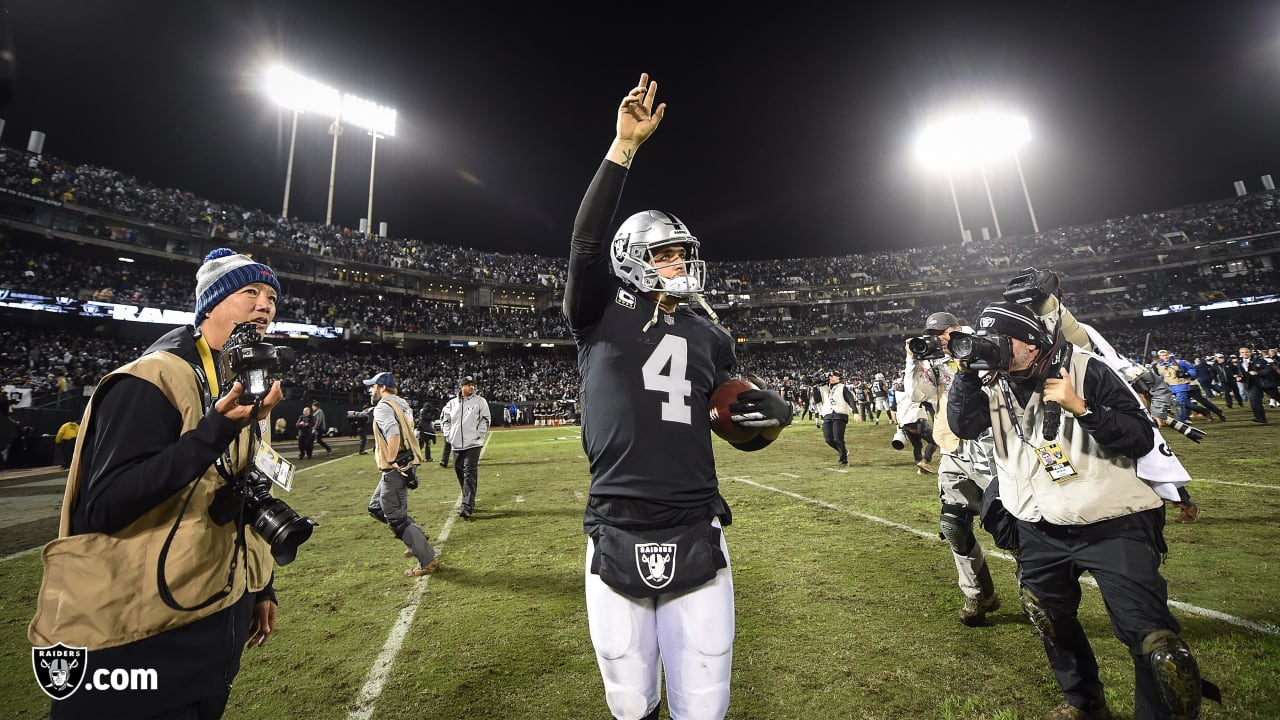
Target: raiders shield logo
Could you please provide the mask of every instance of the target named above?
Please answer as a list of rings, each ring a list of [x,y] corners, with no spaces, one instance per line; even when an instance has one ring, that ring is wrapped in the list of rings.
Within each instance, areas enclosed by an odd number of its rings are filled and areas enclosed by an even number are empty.
[[[646,585],[655,589],[660,589],[668,585],[674,577],[677,548],[677,543],[639,543],[634,545],[637,566],[640,576]]]
[[[59,643],[52,646],[32,648],[32,666],[35,676],[43,691],[53,700],[62,700],[72,695],[80,686],[86,674],[87,666],[87,647],[71,647]]]

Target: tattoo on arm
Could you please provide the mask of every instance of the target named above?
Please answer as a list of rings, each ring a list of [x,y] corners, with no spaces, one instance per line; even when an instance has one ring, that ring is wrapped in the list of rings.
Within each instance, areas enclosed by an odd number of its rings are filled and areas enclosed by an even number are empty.
[[[629,167],[633,160],[634,154],[634,150],[629,149],[624,151],[625,161],[623,164],[624,167]]]

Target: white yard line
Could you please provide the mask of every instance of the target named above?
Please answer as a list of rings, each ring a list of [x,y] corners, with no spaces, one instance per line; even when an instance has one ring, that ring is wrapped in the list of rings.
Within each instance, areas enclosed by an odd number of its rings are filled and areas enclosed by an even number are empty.
[[[366,680],[356,700],[356,707],[347,716],[348,720],[368,720],[372,715],[409,629],[411,627],[422,597],[427,588],[431,576],[420,576],[413,585],[403,607],[382,648],[366,676]],[[438,555],[440,547],[447,541],[457,516],[451,513],[441,529],[434,544]],[[488,433],[479,455],[482,459],[493,434]],[[461,507],[461,494],[454,506]]]
[[[832,503],[812,498],[754,481],[747,477],[727,477],[723,479],[739,482],[772,492],[788,496],[803,502],[819,506],[874,522],[942,543],[935,531],[924,531],[899,523],[872,515],[841,507]],[[1269,623],[1254,621],[1209,609],[1170,599],[1168,605],[1188,613],[1221,621],[1270,635],[1280,635],[1280,626]],[[985,551],[986,555],[1000,558],[1012,562],[1013,557],[1003,552]],[[1082,578],[1082,582],[1096,588],[1096,582],[1091,578]]]

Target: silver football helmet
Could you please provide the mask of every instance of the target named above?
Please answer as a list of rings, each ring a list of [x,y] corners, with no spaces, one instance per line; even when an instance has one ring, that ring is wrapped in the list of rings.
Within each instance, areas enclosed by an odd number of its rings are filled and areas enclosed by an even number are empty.
[[[660,291],[677,298],[689,298],[702,292],[705,285],[705,264],[699,257],[699,242],[682,222],[673,215],[661,211],[649,210],[632,215],[622,224],[614,238],[611,249],[612,267],[617,276],[641,292]],[[661,276],[652,259],[652,250],[677,243],[685,247],[684,274],[668,279]]]

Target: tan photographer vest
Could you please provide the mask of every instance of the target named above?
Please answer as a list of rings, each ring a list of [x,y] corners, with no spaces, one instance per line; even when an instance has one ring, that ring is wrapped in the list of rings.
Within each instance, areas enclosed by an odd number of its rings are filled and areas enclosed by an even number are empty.
[[[245,550],[239,558],[229,585],[228,578],[237,539],[236,522],[216,525],[208,514],[215,491],[226,482],[212,465],[192,486],[188,485],[118,533],[70,535],[71,519],[77,505],[82,479],[82,448],[87,432],[79,435],[64,497],[58,538],[45,545],[42,554],[44,572],[38,595],[36,613],[29,626],[28,637],[32,645],[43,646],[57,643],[97,650],[123,645],[177,628],[213,614],[237,602],[245,592],[257,592],[269,583],[274,565],[269,545],[248,527],[245,531]],[[202,416],[202,389],[198,377],[186,360],[167,352],[153,352],[120,368],[101,380],[98,389],[124,373],[150,382],[160,389],[183,418],[182,434],[194,429]],[[170,545],[163,577],[177,603],[190,608],[223,590],[229,591],[224,598],[194,612],[170,608],[161,597],[157,572],[161,551],[188,494],[193,493]],[[250,461],[246,454],[252,428],[247,426],[231,445],[233,470],[238,472]],[[87,429],[100,392],[95,392],[80,424]]]

